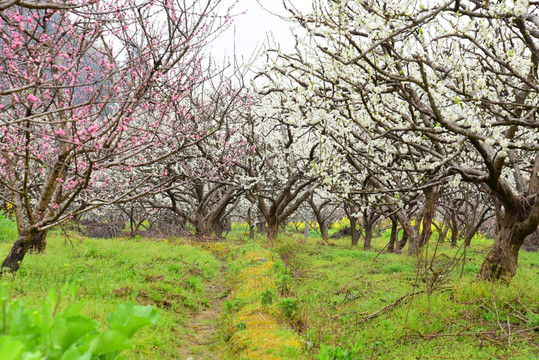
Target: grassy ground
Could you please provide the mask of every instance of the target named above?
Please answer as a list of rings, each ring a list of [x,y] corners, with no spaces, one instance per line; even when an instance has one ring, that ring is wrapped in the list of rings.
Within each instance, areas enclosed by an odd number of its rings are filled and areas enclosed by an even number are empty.
[[[291,227],[273,245],[275,250],[268,250],[263,236],[257,234],[254,243],[248,240],[248,229],[236,225],[225,242],[192,246],[183,240],[165,241],[134,239],[94,240],[76,237],[69,241],[52,233],[45,255],[27,255],[18,274],[1,279],[11,296],[23,300],[30,308],[37,308],[49,288],[59,288],[67,280],[79,281],[81,288],[80,297],[86,298],[85,315],[105,323],[106,316],[120,303],[131,302],[155,306],[161,316],[157,324],[143,329],[135,335],[133,350],[124,353],[125,359],[370,359],[466,358],[477,359],[539,359],[539,254],[521,252],[518,273],[510,285],[476,282],[476,274],[491,242],[482,238],[474,239],[473,246],[466,250],[466,262],[460,261],[451,266],[456,250],[445,244],[436,249],[434,242],[429,243],[428,253],[417,259],[405,255],[379,253],[387,242],[388,232],[373,240],[373,250],[368,252],[349,247],[349,237],[324,243],[313,230],[308,241],[303,240],[302,230]],[[13,243],[0,237],[0,256],[6,255]]]
[[[202,358],[214,358],[203,354],[212,346],[219,353],[220,339],[204,339],[207,346],[201,347],[197,334],[204,325],[197,322],[198,315],[212,309],[212,302],[215,297],[227,295],[216,294],[207,288],[221,275],[221,263],[211,254],[197,247],[178,244],[173,246],[167,242],[123,240],[119,239],[103,240],[84,239],[66,243],[62,236],[49,236],[46,253],[41,255],[31,254],[25,258],[18,273],[12,277],[4,277],[2,281],[12,297],[22,299],[29,307],[38,308],[49,288],[60,288],[66,280],[72,279],[80,282],[81,288],[80,296],[86,298],[85,309],[86,315],[104,324],[107,316],[120,303],[131,302],[155,306],[161,316],[157,325],[145,328],[135,335],[134,349],[124,354],[127,359],[181,359],[196,355]],[[0,246],[0,254],[6,255],[12,243],[2,242]],[[208,322],[215,323],[215,318],[219,318],[217,310],[217,316],[210,314]]]
[[[539,347],[539,254],[521,252],[519,270],[510,285],[476,282],[476,274],[490,245],[490,240],[476,239],[472,247],[466,251],[466,263],[459,262],[450,272],[443,272],[457,251],[445,245],[438,248],[434,257],[434,243],[430,244],[429,253],[420,258],[413,258],[403,254],[377,254],[387,243],[387,237],[375,238],[373,251],[367,252],[348,248],[349,239],[333,240],[334,246],[321,246],[315,239],[303,242],[298,234],[297,240],[282,239],[276,248],[287,264],[291,279],[290,293],[301,303],[302,333],[313,357],[320,359],[361,359],[374,358],[389,359],[448,358],[493,359],[538,359]]]
[[[248,243],[237,249],[235,256],[229,258],[229,269],[228,276],[232,291],[224,306],[224,316],[228,325],[226,337],[233,354],[232,359],[252,359],[263,360],[304,359],[303,345],[298,335],[287,325],[287,321],[294,320],[298,308],[296,299],[284,298],[278,292],[279,280],[277,276],[284,266],[276,253],[265,249],[260,244]]]

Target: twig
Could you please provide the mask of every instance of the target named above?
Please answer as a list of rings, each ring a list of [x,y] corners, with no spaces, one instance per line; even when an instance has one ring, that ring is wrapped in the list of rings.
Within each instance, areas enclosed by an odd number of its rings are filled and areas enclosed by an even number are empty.
[[[508,346],[511,347],[511,328],[510,323],[509,314],[505,315],[507,316],[507,320],[508,334]]]
[[[401,302],[407,298],[418,294],[425,293],[425,290],[421,290],[408,294],[402,296],[392,303],[386,306],[381,308],[374,312],[366,316],[361,319],[355,324],[356,326],[360,324],[373,319],[377,317],[383,313],[394,308],[398,306],[400,302]]]
[[[65,242],[69,241],[73,249],[76,253],[79,258],[80,256],[80,254],[76,248],[70,236],[64,227],[64,225],[63,223],[59,225],[61,229],[64,234],[65,238]]]
[[[373,260],[373,261],[377,259],[380,254],[388,247],[391,242],[391,239],[378,253]]]

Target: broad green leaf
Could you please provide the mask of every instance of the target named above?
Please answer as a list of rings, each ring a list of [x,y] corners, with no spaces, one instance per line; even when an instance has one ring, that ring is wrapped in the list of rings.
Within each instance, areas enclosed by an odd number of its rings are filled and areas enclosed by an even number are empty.
[[[122,332],[129,338],[140,328],[147,325],[156,323],[159,316],[155,309],[150,306],[135,305],[131,303],[122,304],[117,307],[116,311],[108,316],[109,328]]]
[[[70,317],[66,319],[61,318],[56,320],[51,330],[51,336],[53,347],[62,350],[62,352],[66,350],[79,339],[90,332],[97,330],[97,323],[87,318],[79,316],[75,317]]]
[[[44,357],[42,357],[42,351],[30,352],[26,351],[22,356],[21,360],[40,360]]]
[[[9,305],[9,311],[8,318],[11,325],[9,325],[7,330],[9,335],[17,336],[18,335],[23,335],[28,332],[28,328],[31,326],[31,322],[26,313],[23,303],[19,301],[16,301]]]
[[[92,354],[89,350],[83,353],[78,349],[70,349],[64,353],[60,360],[91,360],[92,358]]]
[[[20,360],[24,351],[25,347],[21,341],[17,340],[10,336],[0,336],[0,360]]]
[[[100,355],[119,351],[130,348],[129,338],[122,333],[118,331],[114,330],[109,330],[102,333],[91,342],[90,350],[96,355]]]

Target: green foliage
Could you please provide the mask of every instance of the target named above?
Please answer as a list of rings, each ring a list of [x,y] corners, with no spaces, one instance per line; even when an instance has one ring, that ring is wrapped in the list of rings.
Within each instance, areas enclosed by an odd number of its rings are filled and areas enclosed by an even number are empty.
[[[187,288],[193,290],[198,293],[204,292],[203,291],[203,287],[202,282],[200,278],[195,276],[191,276],[187,279],[186,284],[187,282]]]
[[[244,299],[240,298],[236,298],[232,300],[228,299],[224,301],[224,307],[225,311],[231,312],[240,310],[245,304],[246,302]]]
[[[277,295],[273,289],[266,289],[261,295],[261,304],[264,305],[272,305]]]
[[[410,270],[410,266],[400,263],[390,263],[383,267],[381,271],[383,273],[390,274],[397,273],[401,273]]]
[[[284,298],[279,304],[279,306],[281,310],[281,315],[286,318],[293,318],[299,310],[297,299],[291,298]]]
[[[322,345],[320,350],[317,356],[317,360],[352,360],[360,358],[359,353],[359,349],[356,348],[343,350],[341,347],[331,347]]]
[[[86,359],[111,360],[117,358],[121,351],[131,347],[130,340],[137,330],[144,326],[156,323],[159,316],[151,306],[145,306],[130,304],[122,304],[117,307],[115,312],[108,316],[108,329],[100,330],[99,323],[84,316],[82,312],[84,302],[75,300],[78,285],[72,282],[64,285],[60,291],[49,290],[46,298],[42,302],[40,311],[28,309],[23,302],[11,299],[2,285],[0,289],[0,306],[2,310],[0,317],[0,360],[21,359],[26,360],[46,358],[50,360],[59,359],[65,360]],[[61,302],[65,297],[69,302],[65,308],[61,308]]]
[[[466,254],[466,262],[461,279],[462,262],[444,275],[445,283],[430,293],[424,280],[424,274],[433,274],[424,269],[425,259],[421,257],[422,270],[418,271],[418,259],[402,254],[379,253],[387,243],[387,238],[373,238],[373,252],[365,252],[349,247],[349,238],[332,240],[337,246],[321,246],[313,241],[288,241],[285,255],[289,271],[295,275],[288,280],[289,293],[297,297],[304,328],[306,346],[316,359],[335,359],[392,358],[407,359],[436,357],[453,358],[502,358],[527,359],[534,358],[538,336],[534,327],[539,325],[537,302],[539,290],[536,284],[539,273],[539,254],[523,252],[519,255],[519,270],[510,285],[478,281],[476,274],[493,240],[475,239]],[[440,244],[435,259],[452,259],[457,249],[446,242]],[[433,249],[432,245],[429,249],[429,268]],[[432,269],[438,269],[437,260],[433,260]]]
[[[480,268],[478,264],[466,264],[463,269],[463,273],[466,274],[477,274]]]
[[[17,240],[18,234],[17,228],[15,223],[5,214],[0,210],[0,242],[9,242],[11,243]]]
[[[527,312],[528,320],[526,324],[526,325],[531,328],[538,328],[539,326],[539,313],[533,313],[529,311]]]
[[[188,322],[203,308],[208,307],[208,295],[205,291],[199,292],[201,283],[204,288],[207,283],[221,274],[221,263],[210,253],[194,246],[145,239],[139,242],[115,239],[102,240],[71,237],[70,241],[52,233],[47,239],[48,245],[45,254],[27,254],[16,276],[5,276],[3,280],[6,290],[12,298],[20,299],[30,308],[40,308],[43,294],[47,294],[48,288],[60,288],[68,278],[73,278],[79,282],[81,294],[85,297],[84,316],[103,324],[107,324],[107,314],[114,312],[118,305],[127,302],[153,306],[161,317],[157,324],[143,327],[133,336],[133,347],[124,351],[120,357],[132,360],[155,360],[183,358],[182,352],[191,340]],[[12,244],[0,242],[0,253],[6,255]],[[201,279],[189,281],[193,286],[188,286],[188,281],[191,277]]]
[[[279,272],[275,274],[275,277],[276,285],[279,291],[283,294],[289,293],[288,292],[289,288],[289,284],[291,280],[290,270],[287,268],[282,268],[282,271]]]

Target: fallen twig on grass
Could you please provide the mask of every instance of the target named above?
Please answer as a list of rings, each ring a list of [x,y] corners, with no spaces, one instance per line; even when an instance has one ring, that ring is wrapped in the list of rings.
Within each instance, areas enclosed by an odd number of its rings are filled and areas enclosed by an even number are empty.
[[[395,308],[402,302],[406,299],[412,297],[416,295],[421,294],[426,292],[425,290],[422,290],[407,294],[400,297],[392,303],[386,306],[381,308],[374,312],[366,316],[361,319],[355,324],[356,326],[363,323],[367,321],[369,321],[381,315],[382,314]],[[440,291],[448,290],[452,288],[449,287],[445,287],[447,288],[441,288]]]

